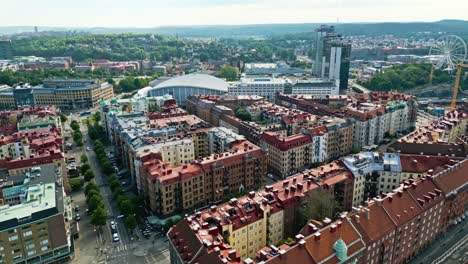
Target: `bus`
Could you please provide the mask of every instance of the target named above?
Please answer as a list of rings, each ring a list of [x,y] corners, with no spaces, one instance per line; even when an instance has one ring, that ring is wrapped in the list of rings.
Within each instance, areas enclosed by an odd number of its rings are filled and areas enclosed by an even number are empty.
[[[79,116],[80,114],[80,117],[88,116],[91,115],[91,111],[83,111],[85,112],[80,112]]]

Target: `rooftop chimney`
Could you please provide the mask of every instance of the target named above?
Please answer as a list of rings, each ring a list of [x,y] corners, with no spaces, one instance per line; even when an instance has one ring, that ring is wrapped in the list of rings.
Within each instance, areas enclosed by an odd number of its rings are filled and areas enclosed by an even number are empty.
[[[355,215],[355,219],[357,223],[358,222],[359,224],[360,220],[360,216],[359,215]]]
[[[320,232],[316,232],[314,235],[314,241],[320,241],[321,235],[321,233]]]
[[[238,252],[234,249],[232,249],[228,251],[228,257],[231,259],[235,259],[236,257],[236,253]]]

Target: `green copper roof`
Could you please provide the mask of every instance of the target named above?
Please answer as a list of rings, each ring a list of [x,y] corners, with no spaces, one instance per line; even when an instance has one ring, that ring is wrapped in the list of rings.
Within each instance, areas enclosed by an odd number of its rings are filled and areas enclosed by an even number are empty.
[[[335,242],[333,246],[334,251],[335,250],[337,258],[342,262],[346,260],[347,258],[347,251],[348,249],[344,241],[341,238]]]

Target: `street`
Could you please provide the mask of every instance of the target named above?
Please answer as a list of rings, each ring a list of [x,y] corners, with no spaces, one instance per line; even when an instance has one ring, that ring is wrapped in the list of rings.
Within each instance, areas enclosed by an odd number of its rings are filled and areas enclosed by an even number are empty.
[[[75,258],[70,262],[79,264],[98,263],[120,264],[137,263],[152,263],[169,264],[169,255],[168,244],[163,237],[154,235],[148,239],[144,239],[137,230],[137,237],[136,241],[132,241],[131,237],[128,233],[122,217],[119,217],[119,211],[117,205],[113,200],[112,193],[107,183],[105,176],[100,169],[90,140],[87,133],[87,128],[85,124],[80,124],[80,129],[86,142],[84,142],[84,146],[80,148],[76,147],[67,153],[67,157],[74,157],[78,161],[82,152],[87,155],[91,167],[95,174],[95,181],[100,190],[108,216],[107,225],[102,227],[101,232],[95,230],[91,222],[91,216],[86,215],[85,211],[87,207],[85,195],[83,190],[72,194],[72,198],[75,202],[75,205],[80,205],[80,214],[82,218],[79,223],[80,227],[80,237],[75,241],[76,253]],[[113,242],[110,226],[110,221],[115,221],[120,240],[117,242]],[[65,127],[69,127],[69,120]],[[91,150],[85,151],[88,146]]]
[[[410,264],[443,263],[461,263],[467,263],[463,261],[461,262],[456,259],[445,259],[439,258],[461,243],[464,244],[460,247],[461,251],[461,254],[465,254],[464,247],[466,250],[467,242],[466,236],[468,235],[468,221],[464,220],[463,222],[453,227],[443,234],[435,241],[424,250],[416,256],[411,260]]]

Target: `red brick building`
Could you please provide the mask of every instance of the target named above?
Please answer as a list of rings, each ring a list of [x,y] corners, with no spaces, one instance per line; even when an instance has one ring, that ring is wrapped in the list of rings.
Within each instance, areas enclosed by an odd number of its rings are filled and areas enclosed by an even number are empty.
[[[441,172],[434,175],[433,178],[436,184],[444,193],[446,197],[443,213],[442,224],[442,230],[445,231],[450,225],[457,224],[463,216],[468,216],[467,208],[468,200],[468,162],[466,159],[458,163]]]

